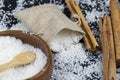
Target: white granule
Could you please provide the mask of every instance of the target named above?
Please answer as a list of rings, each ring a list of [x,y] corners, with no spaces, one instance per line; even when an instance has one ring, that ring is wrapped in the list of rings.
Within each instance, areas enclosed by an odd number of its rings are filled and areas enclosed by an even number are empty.
[[[19,11],[23,9],[24,9],[23,4],[24,0],[17,0],[17,5],[15,9],[15,10],[12,11],[13,15],[14,14]]]
[[[66,5],[62,4],[61,5],[57,5],[60,10],[63,11],[64,11],[64,6]]]
[[[4,64],[10,61],[17,55],[23,52],[30,51],[31,51],[36,54],[36,58],[34,62],[30,64],[23,66],[16,67],[10,68],[2,72],[0,72],[0,80],[24,80],[31,77],[35,75],[42,70],[46,63],[47,58],[46,57],[44,53],[39,49],[38,48],[34,48],[34,47],[28,44],[23,44],[21,40],[19,39],[14,38],[16,37],[5,36],[1,36],[0,39],[0,45],[1,43],[0,48],[0,65]]]
[[[7,27],[4,27],[0,25],[0,31],[4,31],[7,30]]]
[[[91,11],[93,12],[88,12],[88,14],[86,16],[87,21],[90,23],[92,20],[93,22],[96,21],[95,17],[103,16],[103,14],[98,12],[94,9],[94,10]],[[98,18],[98,20],[99,20],[99,19]]]
[[[20,30],[29,32],[29,30],[24,26],[20,23],[16,23],[18,24],[12,26],[10,29],[11,30],[18,30],[19,29]]]
[[[81,38],[80,34],[81,35],[79,32],[77,32],[69,30],[63,30],[56,35],[58,36],[55,36],[55,37],[49,44],[50,47],[53,51],[58,52],[68,47],[70,47],[71,44],[75,44],[79,43],[79,41]]]
[[[0,0],[0,8],[4,6],[3,1],[4,0]]]

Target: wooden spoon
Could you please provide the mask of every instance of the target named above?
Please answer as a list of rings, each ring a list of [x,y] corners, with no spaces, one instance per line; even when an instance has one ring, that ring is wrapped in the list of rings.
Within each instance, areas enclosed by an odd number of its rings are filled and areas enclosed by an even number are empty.
[[[14,59],[7,63],[2,65],[0,65],[0,71],[3,71],[11,67],[19,66],[28,64],[34,61],[36,57],[34,53],[33,55],[33,52],[28,52],[30,51],[21,53],[14,58]]]

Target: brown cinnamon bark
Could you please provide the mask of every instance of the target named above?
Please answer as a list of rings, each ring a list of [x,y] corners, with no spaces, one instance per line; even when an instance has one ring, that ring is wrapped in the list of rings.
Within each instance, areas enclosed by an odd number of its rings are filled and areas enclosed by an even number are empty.
[[[109,70],[109,80],[117,80],[116,73],[116,65],[115,52],[114,44],[113,33],[112,29],[111,20],[109,16],[105,17],[107,18],[108,26],[107,27],[108,33],[107,31],[108,36],[107,36],[109,47],[109,66],[108,64]]]
[[[98,45],[98,44],[91,30],[90,29],[90,28],[87,23],[87,22],[84,17],[76,1],[74,0],[65,0],[67,5],[70,10],[71,13],[74,14],[78,14],[81,20],[82,24],[82,28],[86,33],[84,37],[83,38],[86,45],[87,49],[91,51],[95,51],[97,49]]]
[[[98,45],[98,44],[91,30],[90,29],[89,25],[88,25],[86,20],[85,19],[85,18],[82,13],[80,8],[77,3],[76,0],[71,0],[71,3],[74,9],[79,16],[80,16],[83,27],[83,29],[86,33],[86,37],[87,37],[93,51],[97,49]]]
[[[72,15],[76,14],[76,13],[72,6],[71,7],[71,3],[70,0],[65,0],[66,3]],[[88,50],[92,50],[93,51],[90,43],[87,37],[86,38],[86,34],[83,38],[84,41],[86,45],[86,47]]]
[[[102,24],[102,19],[100,19],[100,29],[101,37],[102,45],[103,59],[103,65],[104,79],[107,80],[117,80],[116,73],[116,63],[115,56],[115,52],[114,48],[115,50],[114,46],[113,33],[112,31],[111,20],[109,16],[105,17],[104,16],[103,22]]]
[[[110,0],[111,16],[112,20],[112,26],[113,24],[112,28],[113,27],[114,41],[115,47],[116,57],[117,65],[119,65],[120,61],[120,20],[119,7],[117,1],[118,0]]]
[[[107,40],[106,35],[107,37],[106,32],[105,24],[106,22],[106,18],[104,18],[104,20],[102,24],[104,25],[100,25],[101,29],[100,27],[101,31],[100,29],[101,33],[101,36],[102,40],[101,38],[102,43],[102,47],[103,59],[103,70],[104,76],[104,80],[108,80],[108,68],[109,54],[109,47],[107,43]],[[101,20],[101,22],[102,22],[102,21]]]

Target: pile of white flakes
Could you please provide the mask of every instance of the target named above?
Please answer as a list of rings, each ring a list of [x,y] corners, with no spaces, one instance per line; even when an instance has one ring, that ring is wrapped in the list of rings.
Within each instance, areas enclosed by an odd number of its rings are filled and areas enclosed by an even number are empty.
[[[1,43],[0,48],[0,65],[2,65],[9,62],[10,61],[16,56],[20,54],[21,53],[28,51],[34,52],[32,53],[36,55],[35,61],[30,64],[24,66],[14,67],[7,69],[4,71],[0,72],[0,80],[23,80],[31,77],[35,75],[41,71],[44,67],[47,61],[47,57],[45,55],[39,48],[35,48],[35,47],[28,44],[23,43],[20,39],[16,39],[15,37],[5,36],[0,36],[0,45]]]

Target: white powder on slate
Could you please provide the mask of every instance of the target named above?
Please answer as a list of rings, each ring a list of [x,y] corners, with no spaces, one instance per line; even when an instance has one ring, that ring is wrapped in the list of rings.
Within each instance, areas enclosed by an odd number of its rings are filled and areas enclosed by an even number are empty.
[[[12,11],[12,14],[14,14],[19,11],[23,9],[24,9],[23,4],[24,0],[17,0],[17,8],[16,6],[15,10]]]
[[[19,23],[15,25],[14,25],[9,29],[12,30],[18,30],[19,29],[20,30],[29,32],[29,30],[24,26],[20,23]]]
[[[4,27],[0,25],[0,31],[4,31],[7,30],[7,27]]]
[[[0,45],[1,43],[0,48],[0,65],[4,64],[10,61],[17,55],[23,52],[30,51],[31,51],[36,54],[36,58],[34,62],[30,64],[23,66],[16,67],[10,68],[2,72],[0,72],[0,80],[23,80],[31,77],[35,75],[40,71],[41,71],[46,63],[46,59],[47,59],[45,55],[40,49],[36,48],[35,48],[32,46],[28,44],[23,44],[21,40],[19,39],[14,38],[16,37],[2,36],[0,38]]]
[[[101,13],[100,13],[94,9],[94,10],[91,11],[93,12],[88,12],[88,14],[86,16],[87,21],[90,23],[91,22],[95,22],[96,21],[95,17],[100,17],[101,16],[102,18],[103,14]],[[98,20],[99,22],[99,19]]]
[[[0,0],[0,8],[4,6],[3,1],[4,0]]]
[[[79,33],[71,32],[61,31],[63,32],[61,32],[51,41],[50,46],[51,50],[53,50],[53,52],[57,52],[54,56],[53,54],[54,62],[54,68],[52,76],[53,79],[56,78],[56,80],[86,80],[86,77],[84,76],[93,77],[90,74],[94,73],[92,72],[99,73],[99,76],[102,76],[102,65],[101,61],[97,60],[96,63],[97,64],[94,64],[90,62],[89,61],[88,57],[88,53],[86,53],[84,48],[83,48],[81,43],[79,43],[80,38]],[[90,64],[90,65],[83,67],[85,64],[85,62],[89,64]]]

